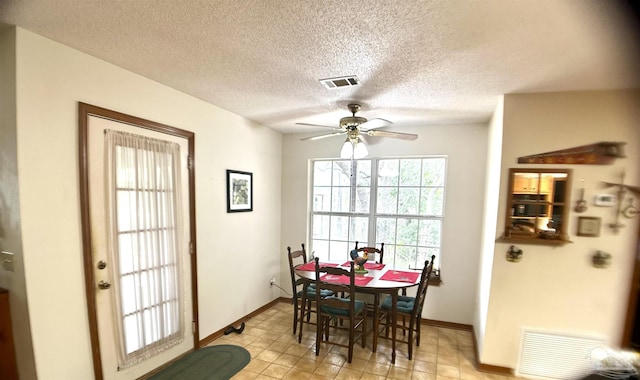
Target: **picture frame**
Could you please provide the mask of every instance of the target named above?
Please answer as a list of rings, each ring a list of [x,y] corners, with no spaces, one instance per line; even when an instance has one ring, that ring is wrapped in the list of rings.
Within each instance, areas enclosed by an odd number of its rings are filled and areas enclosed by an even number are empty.
[[[601,217],[578,217],[578,222],[577,235],[585,237],[598,237],[600,232],[601,221]]]
[[[253,211],[253,192],[252,173],[248,172],[233,170],[226,170],[227,196],[227,213],[242,212],[249,212]]]

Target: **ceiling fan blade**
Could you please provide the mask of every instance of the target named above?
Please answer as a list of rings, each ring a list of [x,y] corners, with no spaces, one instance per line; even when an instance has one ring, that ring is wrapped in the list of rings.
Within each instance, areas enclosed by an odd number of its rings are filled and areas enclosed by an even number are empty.
[[[341,131],[337,132],[321,135],[303,138],[299,140],[304,141],[310,140],[310,141],[322,139],[335,136],[342,135],[346,134],[346,131]]]
[[[416,140],[418,137],[418,135],[414,134],[396,132],[386,131],[374,130],[370,130],[363,133],[369,136],[382,137],[389,137],[407,140]]]
[[[333,126],[321,125],[317,124],[303,123],[294,123],[297,125],[309,126],[316,127],[330,128],[334,128],[337,129],[337,128]]]
[[[385,119],[378,118],[374,118],[367,121],[363,123],[358,126],[360,130],[365,131],[366,131],[387,126],[393,124],[392,122]]]

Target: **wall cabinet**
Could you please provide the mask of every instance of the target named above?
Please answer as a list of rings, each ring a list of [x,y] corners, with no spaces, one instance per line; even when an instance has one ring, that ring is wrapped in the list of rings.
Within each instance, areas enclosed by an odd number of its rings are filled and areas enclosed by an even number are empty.
[[[10,314],[9,299],[9,291],[0,288],[0,379],[18,379],[15,353]]]
[[[502,239],[506,240],[542,244],[563,244],[569,241],[567,225],[569,199],[570,169],[510,169],[509,176],[509,189],[507,197],[507,214],[505,220],[505,229]]]
[[[536,194],[540,193],[547,194],[551,192],[553,183],[553,178],[548,175],[540,175],[536,173],[526,175],[522,175],[514,178],[513,191],[515,193],[527,193]]]

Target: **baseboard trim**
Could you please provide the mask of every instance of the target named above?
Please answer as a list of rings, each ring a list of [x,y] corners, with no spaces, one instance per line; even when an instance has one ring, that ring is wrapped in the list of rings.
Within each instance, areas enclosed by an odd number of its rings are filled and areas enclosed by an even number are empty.
[[[272,307],[281,301],[282,297],[280,297],[257,309],[252,312],[244,317],[239,319],[229,325],[236,326],[244,322],[263,312]],[[222,329],[218,330],[204,338],[199,341],[199,346],[202,347],[212,342],[216,339],[224,335],[224,330],[229,326],[226,326]],[[290,300],[286,301],[290,303]]]
[[[432,326],[437,327],[467,331],[471,332],[472,336],[476,362],[476,369],[481,372],[512,376],[514,373],[513,369],[505,367],[498,366],[481,363],[478,358],[479,358],[478,346],[477,344],[476,337],[473,325],[462,324],[428,319],[422,318],[421,323]]]

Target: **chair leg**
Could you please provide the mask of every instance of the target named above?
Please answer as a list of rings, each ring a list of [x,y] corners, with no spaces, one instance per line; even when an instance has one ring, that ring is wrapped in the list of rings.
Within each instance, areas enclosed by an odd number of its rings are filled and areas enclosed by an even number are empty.
[[[409,325],[408,338],[407,340],[408,344],[408,357],[410,361],[412,359],[413,347],[413,343],[414,337],[419,337],[419,335],[415,335],[419,327],[416,326],[416,322],[412,320]]]
[[[298,318],[298,313],[299,309],[298,300],[296,296],[294,294],[293,299],[294,310],[293,321],[293,334],[295,335],[297,330]]]
[[[349,332],[348,355],[348,359],[347,362],[350,363],[352,362],[354,343],[355,337],[355,333],[354,329],[350,327]],[[350,319],[350,326],[354,327],[352,326],[354,325],[353,318],[354,320],[353,314]]]
[[[300,325],[299,328],[298,343],[301,343],[303,331],[304,320],[304,316],[306,312],[306,307],[307,301],[306,303],[306,298],[303,296],[300,307],[300,314],[299,321]]]
[[[316,326],[316,340],[315,355],[319,357],[319,353],[321,342],[322,332],[324,324],[324,318],[320,316],[319,312],[317,315]]]
[[[367,323],[366,313],[364,316],[362,327],[362,348],[365,348],[366,346],[366,339],[367,331],[366,327]],[[378,341],[377,340],[374,334],[374,341]],[[377,335],[377,332],[373,332],[376,333]],[[375,348],[374,351],[375,353]]]

